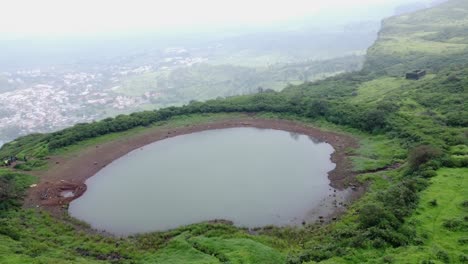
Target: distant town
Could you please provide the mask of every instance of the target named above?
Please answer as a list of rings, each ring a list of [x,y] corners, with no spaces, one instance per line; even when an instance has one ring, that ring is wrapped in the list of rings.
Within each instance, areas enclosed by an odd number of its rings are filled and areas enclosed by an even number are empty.
[[[94,65],[83,70],[76,70],[84,67],[69,67],[65,66],[19,70],[10,72],[0,72],[0,142],[10,140],[20,135],[36,132],[47,132],[63,128],[77,123],[93,121],[104,117],[132,111],[144,105],[154,105],[163,94],[162,92],[146,91],[136,95],[128,95],[122,86],[123,83],[136,76],[140,76],[150,72],[173,69],[179,67],[188,67],[207,60],[199,57],[191,57],[187,50],[183,48],[170,48],[165,50],[159,58],[146,65],[130,66],[115,65],[111,64]]]

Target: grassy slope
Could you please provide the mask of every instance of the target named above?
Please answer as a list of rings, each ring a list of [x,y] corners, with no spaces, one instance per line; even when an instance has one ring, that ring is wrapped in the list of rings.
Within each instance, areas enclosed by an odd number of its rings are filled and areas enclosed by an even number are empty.
[[[97,263],[108,262],[118,256],[121,263],[220,263],[220,259],[227,259],[232,263],[280,263],[285,260],[287,247],[284,242],[278,240],[273,243],[271,238],[259,236],[251,236],[238,229],[229,226],[200,224],[190,226],[159,234],[150,234],[134,238],[121,239],[88,234],[76,231],[73,227],[56,220],[46,214],[32,210],[23,211],[11,212],[5,217],[0,220],[2,224],[0,228],[0,263]]]
[[[466,245],[468,237],[468,224],[466,218],[468,215],[468,205],[462,205],[468,201],[468,168],[459,169],[443,169],[439,170],[437,176],[432,179],[430,187],[422,193],[420,203],[415,213],[408,221],[408,225],[413,225],[421,239],[421,245],[408,247],[389,251],[389,258],[394,258],[396,263],[419,263],[425,260],[431,259],[443,263],[466,263],[468,260],[468,248]],[[456,219],[461,221],[460,227],[450,229],[444,226],[447,221],[452,219]],[[433,200],[437,201],[437,205],[430,205]]]
[[[468,27],[468,2],[464,0],[451,0],[437,8],[429,9],[410,14],[390,18],[384,21],[383,29],[380,33],[379,40],[373,47],[369,49],[367,62],[365,67],[369,69],[381,68],[390,75],[400,75],[406,71],[421,68],[430,68],[437,69],[444,66],[448,63],[453,63],[466,61],[466,56],[468,45],[467,31]]]
[[[415,229],[418,238],[416,244],[410,246],[378,251],[374,250],[369,250],[363,251],[356,255],[348,258],[337,258],[323,263],[360,263],[363,258],[369,263],[466,263],[468,255],[468,251],[466,246],[468,226],[466,219],[468,215],[468,207],[462,204],[468,200],[468,195],[466,191],[468,187],[468,168],[459,168],[451,169],[445,168],[437,171],[437,176],[431,179],[431,183],[429,187],[422,192],[419,204],[415,212],[407,221],[406,226]],[[460,227],[450,229],[444,226],[447,220],[457,219],[461,221]],[[374,186],[375,189],[370,192],[376,192],[383,187]],[[381,177],[382,175],[375,174],[374,181]],[[430,203],[435,200],[438,204],[434,206]],[[385,182],[380,180],[381,184]]]
[[[344,257],[330,259],[321,263],[405,263],[409,264],[418,263],[466,263],[468,254],[466,246],[468,226],[466,219],[468,215],[468,207],[462,204],[468,200],[468,195],[466,191],[468,187],[468,168],[451,169],[445,168],[439,170],[436,177],[431,180],[431,184],[421,195],[419,205],[413,215],[407,219],[406,227],[414,228],[417,237],[415,245],[380,250],[368,249],[354,252]],[[363,200],[370,199],[389,184],[383,177],[388,178],[398,179],[397,173],[393,172],[387,173],[379,173],[362,177],[363,180],[373,181],[373,185]],[[450,230],[444,226],[444,222],[452,219],[461,220],[460,227]],[[348,214],[342,221],[342,225],[351,225],[355,220],[353,216]],[[433,200],[438,201],[436,206],[430,205]],[[349,210],[355,210],[356,205]]]

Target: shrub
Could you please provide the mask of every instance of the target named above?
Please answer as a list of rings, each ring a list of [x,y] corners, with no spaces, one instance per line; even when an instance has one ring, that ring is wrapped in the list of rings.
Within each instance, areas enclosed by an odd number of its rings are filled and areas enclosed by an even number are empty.
[[[447,229],[453,231],[460,231],[465,230],[467,229],[467,225],[465,224],[463,220],[455,218],[453,219],[448,219],[443,222],[443,226]]]
[[[409,153],[408,158],[408,162],[411,169],[415,170],[419,169],[420,166],[433,159],[441,156],[442,152],[439,150],[429,145],[422,145],[412,149]]]
[[[403,181],[391,187],[387,190],[379,195],[378,198],[382,203],[386,205],[387,209],[386,210],[391,212],[396,218],[402,221],[404,217],[408,216],[414,208],[418,200],[418,192],[423,189],[427,181],[409,180],[403,180]]]
[[[25,175],[16,173],[12,173],[8,172],[9,173],[0,174],[0,213],[9,209],[19,206],[21,203],[21,199],[22,199],[26,189],[33,181],[32,177]]]
[[[425,178],[431,178],[436,176],[437,175],[436,171],[432,170],[425,170],[421,172],[420,171],[420,175]]]
[[[436,254],[437,259],[438,259],[445,263],[450,263],[450,258],[447,252],[443,250],[438,250]]]
[[[358,217],[358,221],[361,228],[366,229],[372,227],[382,227],[395,226],[399,224],[397,218],[386,209],[384,205],[374,203],[365,204],[361,209]]]
[[[460,168],[467,167],[468,165],[468,157],[467,155],[461,156],[455,155],[453,155],[449,157],[446,163],[446,166],[451,167]]]
[[[394,263],[394,261],[395,261],[393,256],[388,255],[384,257],[383,258],[383,262],[386,263]]]
[[[467,206],[468,208],[468,200],[466,200],[462,202],[462,206],[466,208]]]
[[[3,235],[10,237],[12,239],[17,241],[20,240],[20,233],[16,230],[11,227],[6,220],[2,219],[0,219],[0,234]]]
[[[468,255],[464,254],[461,254],[459,257],[459,261],[462,263],[468,263]]]
[[[459,239],[458,240],[458,244],[463,245],[464,245],[468,244],[468,237],[463,237]]]

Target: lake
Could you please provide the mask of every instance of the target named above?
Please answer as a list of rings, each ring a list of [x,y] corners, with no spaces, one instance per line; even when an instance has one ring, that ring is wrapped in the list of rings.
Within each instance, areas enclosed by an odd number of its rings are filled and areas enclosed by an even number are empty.
[[[228,129],[211,130],[169,138],[133,151],[111,163],[86,181],[87,189],[85,194],[71,203],[69,209],[70,216],[88,222],[93,228],[119,235],[126,235],[154,231],[162,231],[208,220],[221,219],[233,221],[235,225],[249,228],[270,225],[295,225],[333,210],[331,203],[338,192],[331,188],[327,173],[336,167],[330,158],[335,149],[330,145],[307,136],[278,130],[250,128],[232,128]]]

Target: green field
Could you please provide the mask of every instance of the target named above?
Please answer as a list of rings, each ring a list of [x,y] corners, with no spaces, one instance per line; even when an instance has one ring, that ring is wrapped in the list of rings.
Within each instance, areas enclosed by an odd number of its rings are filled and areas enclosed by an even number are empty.
[[[421,245],[408,247],[396,250],[388,255],[394,257],[396,263],[420,263],[424,261],[432,260],[436,263],[466,263],[468,260],[468,249],[467,245],[468,223],[466,219],[468,215],[468,207],[467,203],[468,199],[468,168],[462,169],[442,169],[437,172],[437,176],[431,179],[430,185],[421,195],[421,199],[418,207],[413,216],[408,219],[408,225],[415,228],[417,233],[420,238],[419,242]]]

